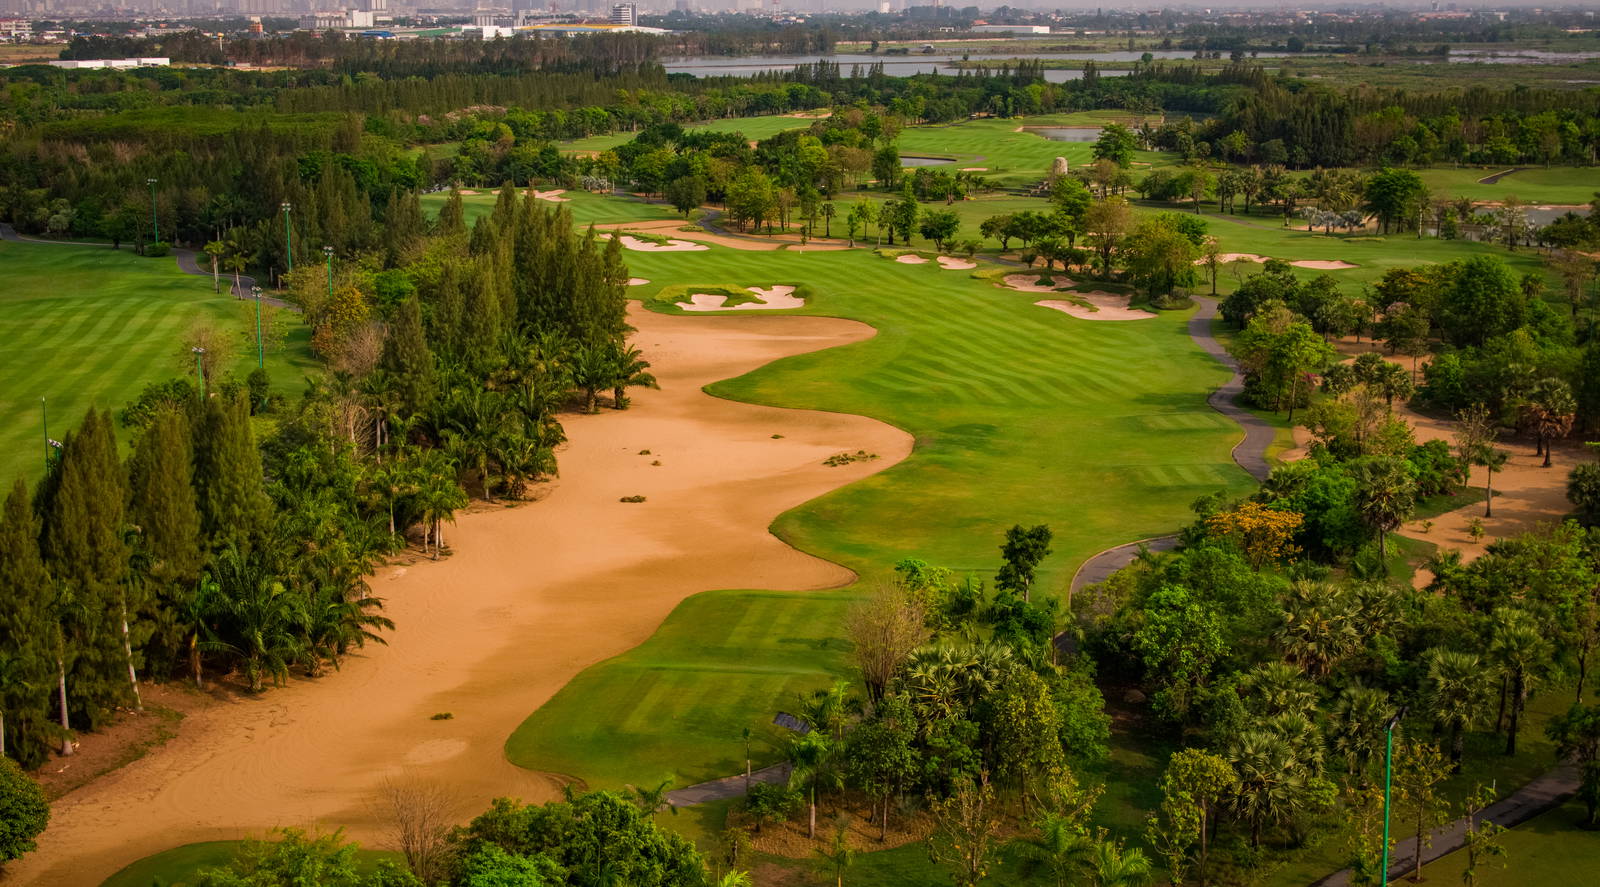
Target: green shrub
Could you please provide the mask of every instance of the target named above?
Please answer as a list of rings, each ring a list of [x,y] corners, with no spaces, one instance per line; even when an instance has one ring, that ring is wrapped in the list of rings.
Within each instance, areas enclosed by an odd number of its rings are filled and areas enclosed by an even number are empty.
[[[37,848],[35,838],[43,831],[49,821],[49,807],[42,788],[22,771],[16,763],[8,758],[0,757],[0,866]]]
[[[154,258],[165,257],[170,254],[170,245],[163,242],[157,242],[155,243],[147,244],[144,249],[144,256]]]
[[[1600,516],[1600,463],[1581,463],[1573,468],[1569,476],[1567,487],[1567,497],[1577,509],[1586,523],[1595,523]]]
[[[764,824],[774,824],[785,821],[794,815],[803,803],[800,791],[784,785],[757,783],[752,785],[743,802],[743,812],[754,821],[759,832]]]

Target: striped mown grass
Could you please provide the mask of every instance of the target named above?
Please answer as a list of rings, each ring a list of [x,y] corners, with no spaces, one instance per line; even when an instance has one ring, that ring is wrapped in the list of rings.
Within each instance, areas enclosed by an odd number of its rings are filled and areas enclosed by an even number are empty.
[[[240,380],[255,366],[251,307],[226,295],[214,295],[210,279],[180,273],[173,258],[145,258],[104,247],[6,242],[0,244],[0,376],[0,478],[7,484],[18,475],[34,480],[43,474],[43,436],[40,399],[47,398],[50,435],[60,440],[90,406],[119,409],[148,383],[194,372],[191,360],[180,354],[183,338],[194,323],[208,321],[239,333],[239,346],[227,372]],[[281,351],[267,354],[276,389],[284,393],[298,392],[312,367],[307,334],[294,317],[284,318],[291,330]]]

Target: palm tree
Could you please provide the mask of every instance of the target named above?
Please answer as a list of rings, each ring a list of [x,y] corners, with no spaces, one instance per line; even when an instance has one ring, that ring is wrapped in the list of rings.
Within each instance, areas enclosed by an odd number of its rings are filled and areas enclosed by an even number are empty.
[[[842,741],[847,715],[861,711],[861,701],[852,694],[850,681],[836,680],[829,688],[817,690],[808,698],[804,696],[799,697],[801,716],[813,729],[828,733],[835,742]]]
[[[1392,713],[1388,695],[1381,690],[1358,686],[1346,687],[1335,702],[1329,714],[1329,744],[1334,751],[1344,757],[1349,775],[1359,777],[1363,785],[1367,783],[1371,763],[1384,748],[1384,732],[1382,728]]]
[[[1404,459],[1394,456],[1369,456],[1355,463],[1353,472],[1356,482],[1356,508],[1362,519],[1377,535],[1381,562],[1387,560],[1387,535],[1409,519],[1415,506],[1416,484],[1409,465]]]
[[[1359,602],[1348,587],[1337,583],[1297,580],[1283,598],[1279,627],[1273,637],[1288,659],[1301,665],[1313,680],[1328,674],[1333,666],[1362,646],[1363,637],[1357,626],[1360,617]]]
[[[1478,721],[1486,701],[1488,674],[1479,656],[1473,653],[1436,649],[1427,658],[1428,667],[1425,688],[1427,704],[1436,722],[1451,733],[1451,761],[1458,772],[1464,752],[1465,731]]]
[[[591,413],[598,412],[598,391],[612,386],[615,379],[613,355],[607,343],[583,343],[573,351],[571,365],[573,382],[584,392],[585,411]]]
[[[813,851],[823,869],[830,872],[835,879],[837,887],[842,887],[844,873],[854,862],[855,850],[848,845],[846,825],[841,823],[836,829],[828,850],[817,848]]]
[[[1153,879],[1151,862],[1140,848],[1124,849],[1121,842],[1102,840],[1095,848],[1092,873],[1092,881],[1095,887],[1146,887]]]
[[[1037,835],[1017,839],[1016,848],[1021,858],[1023,875],[1030,877],[1046,876],[1059,887],[1066,887],[1074,881],[1077,875],[1088,867],[1096,848],[1093,840],[1072,817],[1048,813],[1036,825]]]
[[[825,222],[825,238],[831,237],[831,221],[835,216],[837,212],[835,205],[831,202],[824,202],[820,208],[820,213]]]
[[[656,378],[648,370],[652,364],[642,359],[642,352],[635,347],[617,343],[612,346],[610,385],[613,391],[613,404],[615,409],[621,410],[627,408],[628,400],[625,396],[625,389],[629,387],[659,388]]]
[[[836,764],[836,748],[824,733],[814,730],[801,736],[792,742],[790,748],[791,769],[789,777],[791,783],[797,781],[805,785],[809,793],[808,838],[815,838],[817,802],[820,787],[825,784],[833,786],[841,782],[841,774]]]
[[[717,882],[717,887],[754,887],[749,872],[735,870],[725,873]]]
[[[374,611],[383,609],[383,599],[367,595],[349,596],[335,585],[319,585],[312,591],[303,627],[303,638],[309,655],[306,661],[312,677],[320,674],[322,660],[331,661],[337,670],[351,647],[362,647],[368,640],[386,645],[387,641],[376,632],[382,629],[393,630],[393,621]]]
[[[1555,378],[1546,378],[1534,384],[1523,407],[1525,421],[1534,429],[1537,441],[1536,455],[1542,451],[1544,458],[1543,467],[1552,467],[1550,443],[1553,439],[1565,436],[1571,429],[1578,408],[1570,386],[1563,380]]]
[[[222,551],[208,571],[219,588],[220,639],[203,646],[236,655],[243,661],[252,691],[259,692],[264,676],[270,676],[279,684],[286,679],[292,663],[305,661],[306,651],[298,632],[305,618],[304,602],[278,581],[278,572],[265,562],[263,555],[243,556],[236,547]]]
[[[626,787],[634,794],[634,801],[639,807],[653,822],[656,815],[663,807],[668,808],[674,817],[678,812],[677,807],[668,800],[667,795],[673,780],[668,779],[651,788],[630,785]]]
[[[174,616],[183,627],[187,641],[189,665],[196,689],[203,689],[202,645],[216,640],[209,624],[220,597],[220,587],[209,574],[203,574],[196,583],[194,591],[183,598],[175,609]]]
[[[1302,766],[1294,757],[1292,745],[1280,735],[1264,730],[1244,730],[1236,736],[1230,749],[1230,758],[1239,777],[1239,787],[1234,799],[1235,814],[1250,824],[1251,845],[1259,848],[1263,831],[1268,827],[1288,820],[1297,812],[1302,802],[1305,779]]]
[[[242,273],[248,266],[248,258],[241,252],[232,252],[222,260],[223,267],[233,273],[234,279],[234,293],[236,297],[243,298],[243,290],[241,280]]]
[[[446,521],[454,522],[454,512],[467,506],[469,500],[457,481],[454,463],[444,454],[436,450],[424,450],[415,467],[415,504],[422,520],[428,526],[433,546],[433,558],[437,559],[442,543],[442,524]]]
[[[70,727],[67,685],[67,666],[71,652],[68,642],[68,626],[75,623],[80,625],[86,621],[87,609],[67,583],[58,578],[52,581],[51,617],[56,630],[55,645],[55,662],[57,674],[57,695],[60,735],[60,744],[58,752],[61,756],[70,756],[75,751]]]
[[[1269,716],[1283,714],[1309,714],[1316,705],[1316,689],[1298,667],[1285,662],[1274,662],[1260,665],[1243,675],[1239,683],[1240,695],[1249,701],[1249,707],[1255,712]]]
[[[1494,622],[1489,645],[1489,656],[1504,670],[1510,691],[1510,715],[1505,750],[1507,756],[1515,755],[1522,712],[1533,680],[1552,656],[1552,647],[1531,615],[1522,609],[1504,607],[1494,610]]]
[[[1503,470],[1509,459],[1509,454],[1505,451],[1496,449],[1491,446],[1485,446],[1478,454],[1476,463],[1486,468],[1486,488],[1484,517],[1492,517],[1492,503],[1493,495],[1492,482],[1493,476]]]

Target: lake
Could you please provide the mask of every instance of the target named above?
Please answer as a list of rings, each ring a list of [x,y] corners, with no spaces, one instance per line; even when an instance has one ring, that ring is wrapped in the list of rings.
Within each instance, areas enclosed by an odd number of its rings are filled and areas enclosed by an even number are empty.
[[[947,74],[957,73],[956,62],[991,62],[996,66],[1021,59],[1060,60],[1084,60],[1130,62],[1139,60],[1145,53],[1130,51],[1106,52],[1054,53],[1025,52],[1007,53],[938,53],[888,56],[856,53],[727,57],[719,56],[684,57],[664,60],[662,65],[670,73],[686,73],[698,76],[730,76],[743,77],[765,72],[791,70],[797,66],[826,61],[840,66],[842,75],[849,76],[852,66],[860,66],[863,72],[874,64],[881,63],[887,75],[902,76],[933,72]],[[1048,69],[1043,72],[1045,80],[1058,83],[1082,78],[1082,70]],[[1170,50],[1150,52],[1155,59],[1172,60],[1192,59],[1193,51]],[[1127,71],[1102,71],[1102,76],[1125,76]]]

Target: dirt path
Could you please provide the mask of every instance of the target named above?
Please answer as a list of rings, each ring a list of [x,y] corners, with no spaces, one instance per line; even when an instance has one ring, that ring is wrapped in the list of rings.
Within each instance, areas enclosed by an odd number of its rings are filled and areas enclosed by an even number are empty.
[[[637,393],[631,410],[569,417],[560,478],[543,501],[513,510],[491,509],[465,515],[446,537],[456,552],[448,559],[383,570],[372,582],[398,626],[386,647],[374,647],[318,681],[300,680],[256,698],[218,704],[191,717],[170,744],[59,801],[37,852],[6,868],[4,885],[94,885],[135,859],[179,844],[252,835],[272,826],[345,826],[357,840],[381,840],[376,791],[390,775],[413,776],[450,787],[462,819],[504,794],[535,801],[556,797],[561,778],[518,768],[505,760],[502,744],[519,723],[582,669],[646,641],[677,603],[696,592],[717,588],[823,589],[852,581],[849,570],[790,548],[766,530],[781,511],[901,461],[911,451],[912,437],[883,423],[853,415],[759,407],[710,397],[700,387],[787,356],[866,339],[872,328],[846,320],[804,317],[664,317],[633,307],[628,316],[663,388]],[[880,460],[830,468],[820,463],[831,454],[858,448],[879,453]],[[618,502],[631,494],[648,497],[643,505]]]

